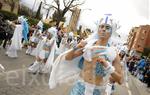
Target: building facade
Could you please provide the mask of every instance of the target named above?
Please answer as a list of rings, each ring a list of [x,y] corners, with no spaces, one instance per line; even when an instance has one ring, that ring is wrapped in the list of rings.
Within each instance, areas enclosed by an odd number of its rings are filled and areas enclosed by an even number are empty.
[[[3,10],[15,13],[16,14],[18,14],[19,6],[19,0],[0,0],[1,11],[2,10]]]
[[[145,48],[150,48],[150,25],[140,25],[142,26],[132,28],[129,34],[127,42],[128,44],[128,48],[130,53],[133,54],[138,54],[138,55],[142,53],[143,53]]]
[[[140,25],[142,26],[132,28],[129,34],[127,42],[128,44],[128,48],[131,55],[136,55],[134,54],[138,55],[141,55],[144,51],[146,49],[150,49],[150,25]]]
[[[68,27],[68,31],[70,32],[71,31],[75,31],[73,32],[77,31],[77,26],[80,15],[81,9],[75,8],[72,13],[72,14]]]

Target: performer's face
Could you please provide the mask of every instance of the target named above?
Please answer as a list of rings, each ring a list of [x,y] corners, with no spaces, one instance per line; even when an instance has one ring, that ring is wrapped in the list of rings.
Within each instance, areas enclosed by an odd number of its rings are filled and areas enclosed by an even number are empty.
[[[102,24],[99,26],[98,33],[99,37],[102,38],[109,39],[110,35],[111,37],[111,33],[112,27],[108,24]]]

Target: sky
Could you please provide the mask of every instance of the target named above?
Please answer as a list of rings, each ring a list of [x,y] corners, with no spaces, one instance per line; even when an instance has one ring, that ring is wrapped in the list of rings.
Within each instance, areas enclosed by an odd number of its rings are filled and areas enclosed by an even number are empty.
[[[88,27],[94,30],[96,30],[97,27],[95,23],[100,20],[101,17],[104,17],[104,14],[108,13],[112,14],[112,17],[117,20],[118,20],[121,26],[121,28],[117,31],[121,36],[123,39],[127,39],[127,35],[128,35],[131,28],[137,26],[141,25],[150,24],[150,6],[149,8],[150,3],[149,0],[85,0],[85,4],[81,6],[80,5],[81,10],[81,14],[79,20],[78,25],[82,25],[86,27]],[[26,5],[30,7],[31,8],[33,8],[34,0],[20,0]],[[68,13],[67,15],[66,13],[67,19],[66,25],[67,24],[68,24],[70,17],[70,13]],[[37,0],[36,5],[34,8],[35,11],[38,7],[38,3],[39,5],[40,0]],[[53,1],[51,0],[47,0],[47,3],[51,3]]]

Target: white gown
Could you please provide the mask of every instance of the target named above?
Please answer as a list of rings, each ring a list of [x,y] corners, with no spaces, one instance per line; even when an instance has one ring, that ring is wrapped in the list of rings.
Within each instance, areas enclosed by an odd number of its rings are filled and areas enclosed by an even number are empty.
[[[8,47],[8,49],[6,53],[9,57],[14,58],[18,57],[17,52],[17,50],[21,50],[22,48],[22,42],[21,44],[22,38],[22,29],[23,31],[22,25],[16,25],[16,28],[15,28],[13,36],[11,40],[12,41],[10,47]]]

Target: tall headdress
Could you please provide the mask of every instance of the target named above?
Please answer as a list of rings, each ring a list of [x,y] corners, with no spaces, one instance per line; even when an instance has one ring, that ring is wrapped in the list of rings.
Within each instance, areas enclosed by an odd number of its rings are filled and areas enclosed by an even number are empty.
[[[116,34],[116,32],[120,27],[119,22],[112,18],[112,14],[105,14],[104,17],[101,18],[98,24],[98,27],[103,24],[107,24],[110,25],[111,29],[111,32],[110,30],[111,34],[111,35]],[[99,38],[98,34],[98,30],[93,33],[94,34],[88,35],[90,36],[86,39],[87,41],[88,42],[92,44],[93,41],[94,43],[94,40],[98,40]],[[93,40],[92,42],[90,41]],[[108,41],[108,43],[109,43],[109,42]]]
[[[111,30],[112,33],[117,31],[120,27],[119,22],[114,19],[110,16],[112,16],[112,14],[105,14],[105,17],[101,18],[100,21],[99,25],[103,24],[107,24],[111,26],[112,28],[112,32]]]

